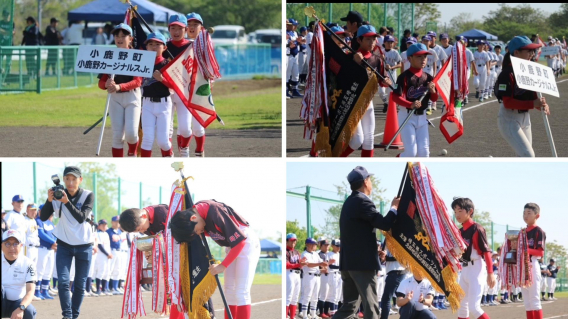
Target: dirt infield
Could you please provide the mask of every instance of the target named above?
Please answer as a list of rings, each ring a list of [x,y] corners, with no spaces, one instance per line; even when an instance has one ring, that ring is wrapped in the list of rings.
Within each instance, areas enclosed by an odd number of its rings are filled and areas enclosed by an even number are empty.
[[[503,305],[482,307],[482,309],[488,314],[491,319],[526,319],[526,314],[523,303],[519,303],[515,303]],[[546,301],[542,302],[543,312],[543,319],[564,318],[568,318],[568,298],[560,298],[556,301]],[[453,319],[457,318],[457,314],[452,314],[451,310],[447,310],[435,311],[434,313],[438,319]],[[398,314],[390,317],[393,318],[399,318]]]
[[[251,290],[252,304],[252,319],[281,318],[282,311],[281,300],[281,285],[254,285]],[[92,297],[84,298],[81,309],[80,319],[117,319],[121,318],[120,309],[122,305],[123,297],[121,294],[116,296],[110,296]],[[37,310],[38,315],[37,319],[50,319],[61,318],[61,309],[57,295],[54,300],[35,301],[33,304]],[[169,318],[166,316],[162,317],[152,312],[151,307],[151,292],[143,292],[144,305],[148,316],[140,318]],[[213,296],[216,318],[223,318],[223,304],[218,289]]]
[[[495,97],[481,103],[475,98],[475,87],[470,79],[470,88],[469,103],[464,109],[464,135],[452,144],[448,144],[439,129],[442,101],[438,100],[438,110],[428,117],[437,128],[429,127],[430,139],[430,157],[440,156],[442,149],[446,149],[449,157],[516,157],[515,153],[502,136],[498,128],[497,119],[499,105]],[[568,118],[568,109],[565,101],[568,94],[568,75],[565,75],[557,80],[560,99],[544,94],[552,112],[549,118],[550,125],[557,151],[559,157],[568,157],[568,126],[566,122]],[[286,107],[286,137],[286,156],[291,157],[301,157],[308,156],[312,141],[303,140],[303,122],[299,119],[301,99],[296,98],[287,100]],[[549,144],[544,128],[544,124],[540,111],[530,110],[533,141],[533,148],[537,157],[551,157],[551,152]],[[386,117],[386,114],[382,113],[383,103],[380,97],[376,95],[373,100],[376,120],[375,137],[374,144],[382,143]],[[376,147],[374,157],[394,157],[402,151],[395,150],[385,151]],[[356,157],[360,156],[360,151],[355,151],[351,156]]]
[[[94,157],[98,143],[100,129],[96,130],[95,134],[91,133],[83,135],[84,128],[15,127],[0,127],[0,136],[2,136],[2,156],[7,157]],[[208,130],[205,151],[206,157],[281,157],[282,133],[281,129],[257,129],[255,130]],[[112,128],[106,128],[99,157],[111,157],[112,133]],[[154,143],[152,157],[158,157],[162,156],[159,147]],[[175,158],[179,156],[174,136],[173,146]],[[190,147],[193,156],[195,142],[193,138]],[[55,142],[58,136],[65,136],[64,141]]]

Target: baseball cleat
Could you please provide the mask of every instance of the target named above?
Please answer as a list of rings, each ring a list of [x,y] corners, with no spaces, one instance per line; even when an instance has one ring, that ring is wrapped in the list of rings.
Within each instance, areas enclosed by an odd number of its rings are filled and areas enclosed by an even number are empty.
[[[483,97],[480,97],[479,100],[479,102],[483,102]]]
[[[184,158],[190,157],[190,152],[189,147],[184,147],[186,148],[179,148],[180,153],[180,157],[186,157]]]
[[[288,99],[292,98],[292,96],[288,90],[286,90],[286,95],[287,99]]]
[[[195,157],[205,157],[204,152],[204,151],[200,152],[195,152]]]
[[[431,115],[432,113],[432,109],[427,109],[426,113],[427,115]]]
[[[298,89],[293,89],[292,92],[292,97],[303,97],[304,95],[299,92]]]
[[[475,98],[479,98],[479,92],[476,92],[475,97]]]

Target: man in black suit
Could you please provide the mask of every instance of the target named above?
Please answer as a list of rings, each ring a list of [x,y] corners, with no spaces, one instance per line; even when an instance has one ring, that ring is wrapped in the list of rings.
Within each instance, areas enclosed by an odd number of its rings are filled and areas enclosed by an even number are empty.
[[[343,304],[332,319],[355,318],[355,312],[363,302],[364,319],[376,319],[379,315],[378,299],[376,290],[377,282],[376,272],[381,269],[377,256],[376,228],[383,230],[389,230],[395,221],[400,198],[393,199],[390,210],[384,218],[377,210],[370,197],[372,186],[371,176],[364,167],[358,166],[349,173],[347,178],[353,192],[346,200],[343,205],[340,217],[340,236],[342,243],[342,252],[340,256],[340,269],[343,282]]]

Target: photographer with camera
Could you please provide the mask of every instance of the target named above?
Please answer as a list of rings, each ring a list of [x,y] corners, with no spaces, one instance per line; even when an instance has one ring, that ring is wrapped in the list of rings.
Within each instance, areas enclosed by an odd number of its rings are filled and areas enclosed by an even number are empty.
[[[61,308],[64,319],[78,318],[85,290],[85,285],[89,270],[92,257],[93,242],[92,229],[91,225],[92,221],[89,217],[94,203],[94,194],[90,191],[79,187],[83,180],[81,170],[75,166],[69,166],[64,169],[63,179],[65,186],[59,185],[60,181],[57,175],[51,177],[56,186],[48,190],[48,197],[41,211],[41,220],[46,222],[52,214],[59,218],[59,222],[53,233],[57,240],[56,268],[58,275],[58,289]],[[70,270],[73,258],[75,258],[74,292],[71,299],[70,292]]]

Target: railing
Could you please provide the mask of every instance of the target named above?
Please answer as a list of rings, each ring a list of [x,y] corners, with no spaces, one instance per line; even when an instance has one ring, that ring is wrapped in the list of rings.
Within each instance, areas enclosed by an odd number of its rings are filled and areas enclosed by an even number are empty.
[[[0,51],[0,92],[20,92],[33,91],[40,93],[45,90],[76,88],[82,86],[95,85],[98,81],[97,74],[77,72],[74,69],[78,46],[1,46]],[[215,52],[221,71],[222,79],[230,80],[251,78],[256,75],[281,75],[281,48],[272,48],[270,44],[237,44],[235,45],[221,45],[215,46]]]

